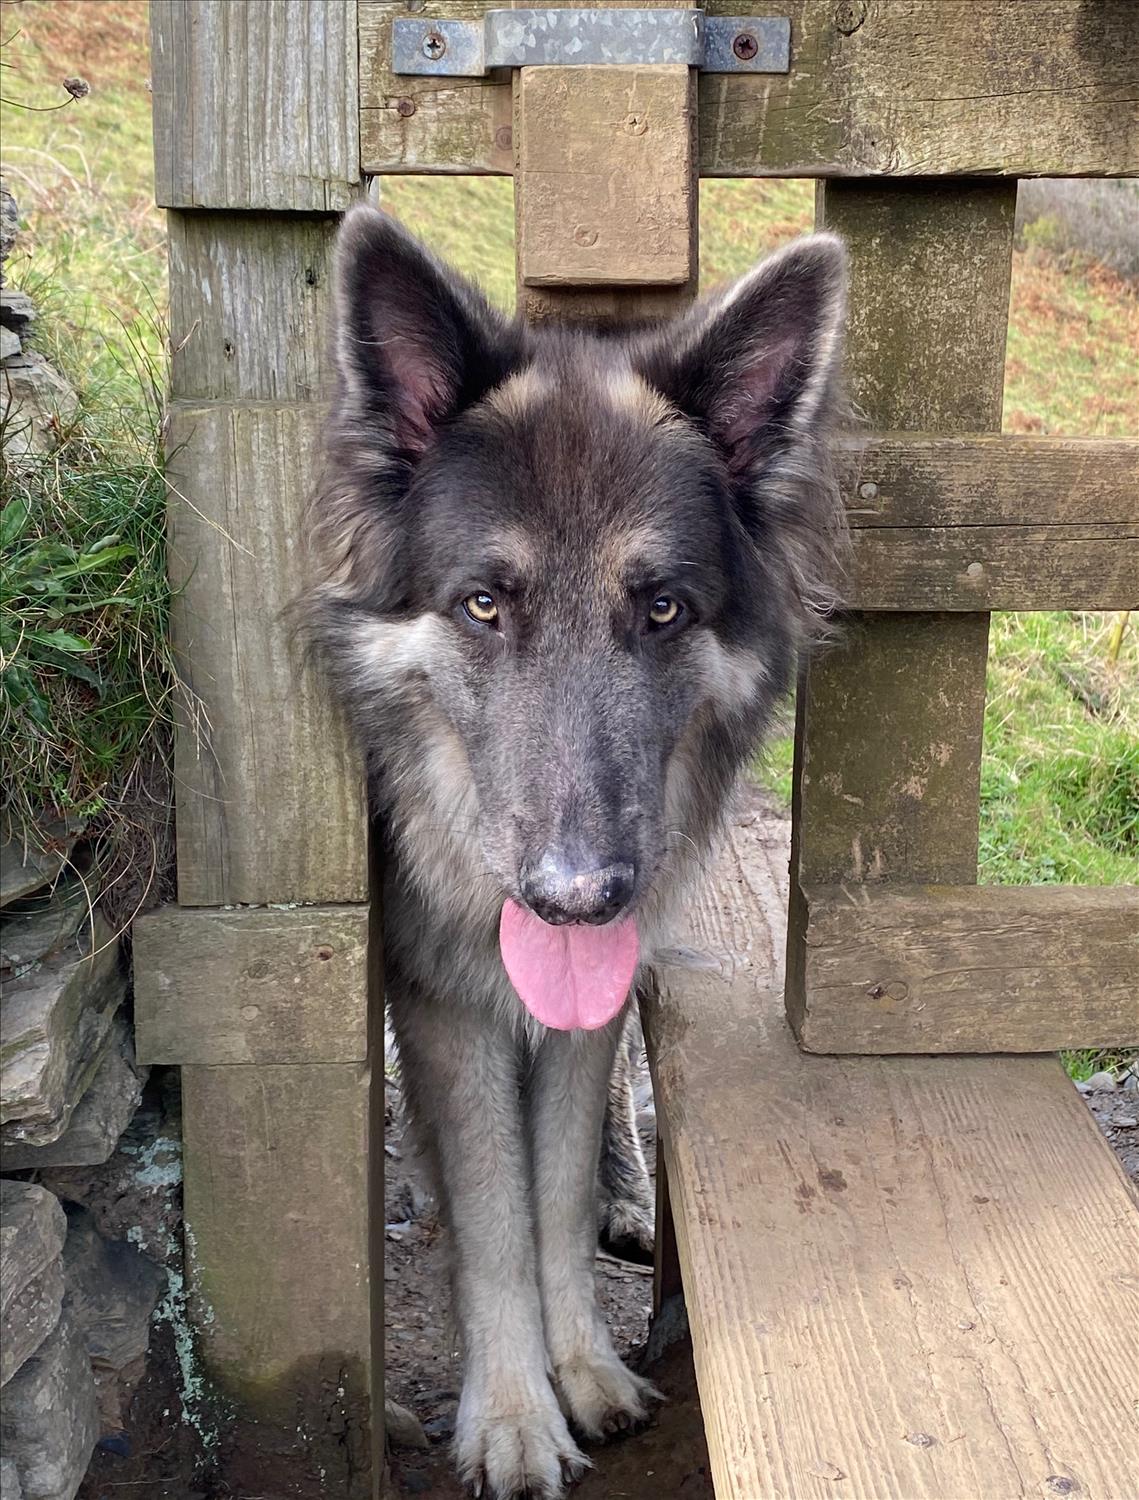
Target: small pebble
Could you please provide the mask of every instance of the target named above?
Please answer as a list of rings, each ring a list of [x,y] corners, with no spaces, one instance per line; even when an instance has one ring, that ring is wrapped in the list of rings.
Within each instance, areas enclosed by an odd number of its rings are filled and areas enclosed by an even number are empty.
[[[1116,1127],[1122,1129],[1134,1129],[1139,1127],[1139,1117],[1124,1113],[1118,1113],[1112,1117],[1112,1124]]]
[[[1115,1079],[1111,1072],[1104,1070],[1092,1075],[1086,1082],[1090,1091],[1114,1091],[1117,1087]]]

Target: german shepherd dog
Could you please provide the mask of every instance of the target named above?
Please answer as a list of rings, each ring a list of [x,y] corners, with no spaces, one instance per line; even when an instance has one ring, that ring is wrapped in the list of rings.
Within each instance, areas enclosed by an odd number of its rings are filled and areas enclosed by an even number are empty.
[[[572,1434],[595,1438],[641,1422],[656,1392],[618,1359],[594,1298],[597,1175],[608,1087],[633,989],[667,932],[678,891],[703,856],[801,649],[830,605],[831,569],[842,526],[826,448],[834,420],[845,280],[843,248],[833,236],[813,235],[772,256],[729,290],[666,325],[602,334],[509,321],[384,214],[362,205],[346,216],[338,246],[336,357],[339,383],[328,435],[326,475],[310,524],[319,573],[304,603],[312,636],[362,745],[385,837],[386,985],[409,1104],[433,1165],[453,1245],[453,1303],[465,1370],[454,1441],[459,1474],[477,1496],[558,1496],[587,1463]]]

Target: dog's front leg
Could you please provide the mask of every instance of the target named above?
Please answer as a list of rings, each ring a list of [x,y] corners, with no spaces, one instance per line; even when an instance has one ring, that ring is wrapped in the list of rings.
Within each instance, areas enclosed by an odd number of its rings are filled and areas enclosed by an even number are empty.
[[[628,1370],[616,1354],[595,1297],[597,1164],[609,1077],[623,1024],[623,1015],[599,1031],[549,1032],[541,1043],[532,1070],[528,1100],[533,1140],[539,1283],[547,1347],[561,1401],[577,1427],[589,1436],[600,1436],[632,1426],[644,1418],[656,1393],[651,1385]]]
[[[413,1111],[433,1138],[444,1205],[452,1235],[453,1285],[465,1362],[464,1380],[456,1425],[455,1450],[460,1475],[476,1494],[503,1500],[525,1493],[555,1500],[588,1463],[572,1439],[549,1380],[536,1273],[528,1156],[522,1125],[519,1052],[512,1036],[489,1012],[458,1004],[446,1007],[417,998],[410,1004],[392,1004]]]

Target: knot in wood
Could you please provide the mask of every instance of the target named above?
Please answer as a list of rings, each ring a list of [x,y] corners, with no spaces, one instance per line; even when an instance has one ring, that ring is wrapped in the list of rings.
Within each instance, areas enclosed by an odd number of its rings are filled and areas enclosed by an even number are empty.
[[[860,28],[866,19],[867,11],[867,5],[866,0],[844,0],[836,9],[834,17],[836,28],[844,35],[851,35]]]
[[[1049,1475],[1045,1482],[1049,1490],[1056,1494],[1067,1495],[1079,1493],[1079,1484],[1069,1476],[1059,1475]]]

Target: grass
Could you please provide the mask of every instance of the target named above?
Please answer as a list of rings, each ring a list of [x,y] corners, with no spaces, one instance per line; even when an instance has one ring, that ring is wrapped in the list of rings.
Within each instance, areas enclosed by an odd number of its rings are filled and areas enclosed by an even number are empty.
[[[145,0],[27,0],[0,5],[6,47],[3,95],[42,109],[66,98],[60,79],[81,74],[91,85],[90,96],[49,112],[5,109],[4,168],[28,223],[8,273],[42,303],[41,346],[78,380],[85,401],[78,434],[52,462],[20,534],[27,618],[40,635],[63,629],[90,643],[90,650],[32,641],[22,662],[47,700],[60,745],[73,735],[74,760],[31,749],[29,723],[16,727],[32,792],[91,804],[116,745],[129,756],[167,710],[165,664],[156,656],[131,687],[128,642],[160,638],[164,606],[154,589],[161,559],[160,507],[145,370],[162,365],[166,269],[162,217],[152,204]],[[1000,882],[1075,881],[1106,884],[1138,879],[1139,635],[1134,616],[1116,666],[1108,664],[1106,616],[1055,613],[993,616],[982,773],[981,879]],[[1052,213],[1026,225],[1014,259],[1006,371],[1005,428],[1021,432],[1134,435],[1139,404],[1139,292],[1133,282],[1050,240]],[[391,178],[383,183],[383,203],[506,308],[514,302],[512,186],[508,180]],[[715,181],[701,183],[702,267],[705,284],[726,280],[811,224],[814,191],[806,181]],[[55,618],[27,581],[74,567],[101,542],[118,555],[119,575],[108,561],[63,579],[71,604],[126,591],[132,601]],[[782,735],[764,752],[763,780],[786,798],[790,788],[790,739]],[[52,538],[75,553],[47,558]],[[81,726],[84,706],[96,722]]]

